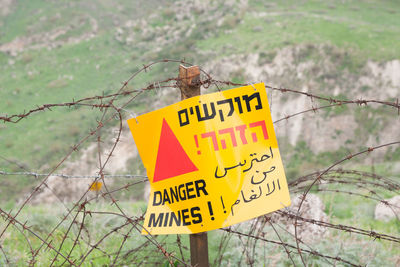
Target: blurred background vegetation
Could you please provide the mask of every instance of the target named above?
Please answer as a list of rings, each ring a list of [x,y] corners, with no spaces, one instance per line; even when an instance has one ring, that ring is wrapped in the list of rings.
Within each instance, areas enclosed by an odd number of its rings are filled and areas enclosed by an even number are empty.
[[[262,81],[271,86],[284,87],[338,99],[373,99],[396,102],[400,91],[400,4],[398,0],[263,1],[259,0],[193,1],[150,0],[146,1],[111,0],[59,0],[0,0],[0,115],[19,114],[44,104],[61,103],[97,95],[110,94],[117,91],[126,79],[145,64],[165,58],[182,59],[199,65],[215,79],[243,83]],[[350,154],[372,146],[399,140],[400,118],[395,109],[372,105],[337,107],[298,117],[275,125],[288,179],[292,181],[301,176],[326,167]],[[48,173],[75,144],[95,128],[102,113],[97,110],[81,106],[57,108],[30,116],[16,124],[0,123],[0,171],[11,172],[27,170],[42,173]],[[394,146],[353,160],[341,167],[373,172],[400,181],[400,147]],[[374,202],[349,201],[346,197],[323,197],[327,211],[341,223],[353,221],[353,209],[361,205],[366,212],[362,225],[377,227],[399,234],[399,222],[384,224],[373,219]],[[11,208],[28,194],[35,185],[33,178],[25,176],[0,176],[0,202]],[[274,120],[314,106],[326,104],[317,100],[311,101],[300,96],[268,91]],[[126,108],[140,114],[179,101],[179,92],[172,88],[160,92],[143,94]],[[176,64],[162,64],[135,78],[129,86],[133,90],[178,74]],[[110,173],[146,174],[136,152],[117,155],[123,162],[121,169],[106,170]],[[71,164],[96,155],[89,150],[94,138],[68,160]],[[95,175],[96,159],[74,170],[79,174]],[[135,193],[119,196],[126,200],[136,199],[139,206],[143,204],[143,185]],[[113,138],[113,127],[103,132],[103,139]],[[127,145],[135,148],[128,131],[124,129]],[[208,88],[203,93],[214,92],[217,88]],[[62,165],[58,173],[68,172]],[[399,250],[388,253],[393,257]],[[390,193],[383,197],[395,196]]]

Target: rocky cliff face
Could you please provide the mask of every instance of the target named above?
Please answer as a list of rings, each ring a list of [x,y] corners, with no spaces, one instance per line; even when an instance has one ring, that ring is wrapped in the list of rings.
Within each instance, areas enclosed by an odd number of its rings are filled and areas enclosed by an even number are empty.
[[[396,102],[400,92],[400,60],[394,60],[384,63],[369,61],[358,69],[356,73],[339,69],[346,56],[345,52],[330,46],[301,45],[280,49],[269,55],[262,53],[226,57],[207,63],[206,68],[216,79],[229,80],[240,74],[243,82],[258,82],[262,81],[267,85],[279,88],[288,88],[303,92],[346,100],[371,99]],[[290,119],[278,122],[275,126],[278,137],[294,146],[300,141],[305,141],[311,150],[316,154],[327,151],[336,151],[342,147],[353,148],[364,146],[372,146],[397,140],[400,136],[398,129],[400,125],[400,118],[395,116],[397,111],[388,107],[383,109],[378,105],[371,105],[371,109],[367,108],[363,110],[355,105],[349,105],[341,107],[329,108],[292,117]],[[331,103],[313,99],[302,95],[290,93],[282,93],[268,89],[269,98],[273,120],[278,120],[295,113],[330,104]],[[370,127],[366,128],[364,119],[373,121]],[[385,151],[381,150],[377,157],[382,157]]]

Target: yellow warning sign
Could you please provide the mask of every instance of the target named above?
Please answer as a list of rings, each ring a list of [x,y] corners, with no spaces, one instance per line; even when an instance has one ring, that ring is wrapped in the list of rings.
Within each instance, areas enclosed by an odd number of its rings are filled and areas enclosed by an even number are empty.
[[[190,98],[170,106],[127,120],[144,165],[151,185],[151,190],[142,234],[159,234],[196,233],[226,227],[286,207],[290,205],[290,196],[273,126],[265,87],[263,83]]]
[[[99,181],[96,181],[92,183],[89,189],[91,191],[100,191],[102,187],[103,183]]]

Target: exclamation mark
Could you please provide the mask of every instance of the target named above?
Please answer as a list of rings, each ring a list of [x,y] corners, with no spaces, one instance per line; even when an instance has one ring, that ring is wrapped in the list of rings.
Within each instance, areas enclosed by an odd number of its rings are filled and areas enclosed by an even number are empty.
[[[195,143],[196,143],[196,147],[199,148],[198,137],[197,135],[194,135]],[[199,151],[198,149],[197,154],[200,155],[201,153],[200,149]]]
[[[225,214],[226,212],[225,207],[222,196],[220,197],[223,208]]]
[[[214,220],[215,219],[213,215],[213,210],[211,204],[211,203],[209,200],[208,203],[209,212],[211,216],[211,220]]]

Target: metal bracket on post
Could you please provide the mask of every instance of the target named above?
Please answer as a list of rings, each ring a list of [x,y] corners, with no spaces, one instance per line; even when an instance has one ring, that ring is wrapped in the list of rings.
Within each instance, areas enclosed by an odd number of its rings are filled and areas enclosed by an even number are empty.
[[[181,100],[189,98],[200,95],[200,70],[198,66],[186,67],[180,64],[179,69],[178,86],[181,92]],[[204,233],[192,234],[190,236],[190,243],[191,265],[199,267],[209,267],[208,248],[207,232],[202,232]]]

